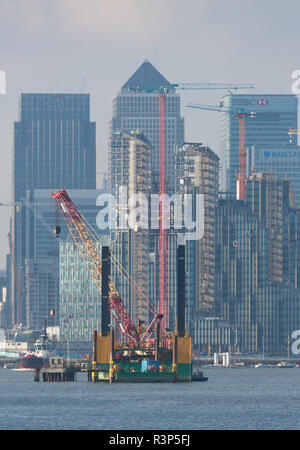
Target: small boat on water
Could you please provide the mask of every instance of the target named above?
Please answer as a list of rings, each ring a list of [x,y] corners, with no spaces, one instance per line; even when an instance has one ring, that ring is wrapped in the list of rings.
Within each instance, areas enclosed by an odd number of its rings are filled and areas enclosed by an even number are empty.
[[[190,381],[203,382],[208,381],[208,378],[204,376],[202,371],[198,371],[192,374],[192,380]]]
[[[294,364],[286,362],[287,361],[283,361],[279,363],[278,363],[277,367],[284,368],[293,368],[295,367]]]
[[[256,368],[267,368],[268,366],[264,363],[258,363],[253,366]]]

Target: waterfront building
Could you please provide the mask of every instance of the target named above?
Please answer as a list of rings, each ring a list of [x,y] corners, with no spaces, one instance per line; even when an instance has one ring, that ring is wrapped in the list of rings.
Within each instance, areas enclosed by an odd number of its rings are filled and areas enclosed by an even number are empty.
[[[200,317],[194,319],[194,346],[198,351],[210,354],[216,352],[237,352],[240,347],[240,330],[236,327],[232,325],[227,321],[214,317]]]
[[[298,240],[300,229],[300,211],[290,206],[290,184],[288,180],[278,180],[274,175],[268,174],[254,173],[246,182],[246,202],[228,198],[220,199],[216,214],[216,301],[215,316],[229,321],[230,325],[238,327],[240,335],[240,351],[244,352],[285,353],[292,331],[300,328],[300,313],[299,266],[300,250]]]
[[[291,350],[292,339],[291,338],[293,331],[298,330],[300,325],[300,290],[293,287],[285,283],[269,283],[263,288],[259,288],[257,292],[257,308],[258,336],[259,340],[258,345],[258,349],[263,353],[274,353],[286,355],[292,355]]]

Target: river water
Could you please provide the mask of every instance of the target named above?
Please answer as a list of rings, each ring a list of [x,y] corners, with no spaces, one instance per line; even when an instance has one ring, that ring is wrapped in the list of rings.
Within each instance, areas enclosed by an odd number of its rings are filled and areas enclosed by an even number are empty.
[[[204,368],[203,373],[210,379],[205,383],[174,384],[93,384],[87,382],[87,374],[78,374],[76,382],[58,383],[37,383],[33,381],[33,371],[21,372],[0,368],[0,430],[231,430],[291,430],[300,429],[300,368]]]

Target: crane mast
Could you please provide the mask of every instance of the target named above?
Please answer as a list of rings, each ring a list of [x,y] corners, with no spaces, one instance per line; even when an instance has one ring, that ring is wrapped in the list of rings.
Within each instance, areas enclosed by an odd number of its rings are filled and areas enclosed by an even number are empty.
[[[165,146],[166,136],[165,120],[166,102],[165,94],[160,93],[159,96],[159,179],[160,207],[160,219],[159,224],[160,228],[159,233],[159,253],[160,265],[159,283],[160,293],[159,310],[163,317],[161,321],[161,325],[162,333],[165,334],[167,311],[167,238],[165,226],[165,198],[164,194],[167,193],[166,182],[167,184],[166,155],[166,150]]]
[[[245,113],[240,113],[239,116],[239,163],[238,186],[238,200],[242,200],[245,201],[246,197],[246,181],[245,183],[246,175],[246,168],[245,170],[246,165],[245,161],[246,157],[246,134],[245,117]]]

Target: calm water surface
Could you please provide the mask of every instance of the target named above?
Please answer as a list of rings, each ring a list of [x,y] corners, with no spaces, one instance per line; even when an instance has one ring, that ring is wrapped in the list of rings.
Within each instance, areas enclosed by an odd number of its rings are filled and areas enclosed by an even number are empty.
[[[276,429],[285,430],[300,429],[300,369],[260,368],[237,369],[205,368],[203,373],[210,378],[207,383],[171,384],[97,384],[87,383],[87,374],[78,374],[77,382],[61,383],[34,383],[33,372],[19,372],[0,368],[0,430],[8,430],[60,430],[98,430],[193,430],[206,429],[213,430]]]

